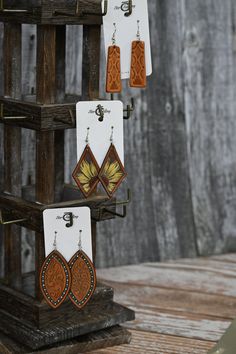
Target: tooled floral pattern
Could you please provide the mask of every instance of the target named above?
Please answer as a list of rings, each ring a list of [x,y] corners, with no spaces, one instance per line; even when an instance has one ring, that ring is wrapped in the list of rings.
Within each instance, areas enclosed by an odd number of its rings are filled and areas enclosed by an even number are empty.
[[[66,277],[65,272],[61,263],[54,257],[49,263],[45,272],[45,284],[47,291],[49,295],[55,303],[58,299],[59,299],[63,292],[65,288],[66,284]]]
[[[91,276],[89,267],[81,257],[79,257],[75,262],[72,267],[71,272],[72,270],[72,280],[71,291],[80,303],[84,298],[85,298],[88,293],[91,286]]]

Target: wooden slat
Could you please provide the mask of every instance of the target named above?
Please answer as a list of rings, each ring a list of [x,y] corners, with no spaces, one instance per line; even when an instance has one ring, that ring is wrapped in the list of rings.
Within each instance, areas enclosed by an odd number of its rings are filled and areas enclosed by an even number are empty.
[[[37,89],[36,94],[38,103],[43,103],[47,104],[54,103],[55,98],[56,62],[56,26],[37,26],[37,68],[36,85]],[[36,139],[36,201],[47,204],[54,202],[54,164],[55,160],[54,149],[54,132],[37,132]],[[36,234],[36,239],[35,280],[38,298],[43,297],[39,288],[39,273],[45,256],[44,245],[44,234]]]
[[[11,24],[5,24],[4,29],[4,93],[14,98],[19,98],[21,93],[21,25]],[[5,127],[4,132],[4,189],[7,191],[19,196],[21,195],[21,129],[17,127]],[[21,230],[16,226],[5,226],[4,231],[5,267],[5,276],[8,284],[16,288],[21,288]]]
[[[93,354],[129,353],[140,354],[148,353],[157,354],[205,354],[215,345],[211,342],[193,339],[183,338],[172,336],[141,331],[132,330],[132,340],[130,345],[125,345],[117,347],[102,349],[90,353]]]
[[[98,273],[103,280],[116,282],[120,282],[139,285],[145,285],[164,288],[179,289],[183,289],[186,291],[194,291],[204,293],[229,296],[236,296],[236,288],[235,275],[231,273],[230,275],[225,271],[205,270],[181,266],[161,263],[157,263],[152,265],[142,265],[121,267],[117,270],[116,268],[112,268],[104,270],[99,270]]]
[[[57,26],[56,29],[56,80],[55,84],[56,88],[56,102],[63,103],[65,96],[65,68],[66,62],[65,64],[66,56],[66,26]],[[64,134],[64,130],[59,131],[55,132],[55,201],[60,201],[62,195],[64,180],[64,161],[65,157],[64,150],[65,141]]]
[[[236,318],[236,298],[227,296],[207,294],[195,291],[194,292],[186,291],[183,289],[166,289],[145,285],[135,285],[116,283],[109,281],[109,285],[113,287],[115,292],[115,301],[129,307],[132,306],[138,307],[140,305],[144,305],[148,308],[154,308],[158,310],[185,312],[185,313],[211,316],[216,317],[220,317],[230,320]]]
[[[100,59],[100,50],[101,30],[101,26],[83,26],[83,50],[82,73],[82,99],[87,100],[92,100],[99,97]],[[94,261],[96,264],[96,243],[97,231],[95,221],[92,224],[92,244]]]
[[[55,25],[78,24],[87,24],[85,25],[101,24],[102,20],[101,16],[84,16],[81,11],[92,11],[98,14],[102,13],[101,12],[101,0],[79,0],[79,7],[80,13],[75,16],[76,6],[76,2],[73,0],[67,0],[66,2],[62,0],[54,0],[49,2],[46,0],[33,0],[29,2],[21,0],[21,1],[4,0],[4,7],[7,9],[27,9],[29,12],[18,13],[0,12],[0,22],[7,22],[36,24]],[[62,14],[58,13],[54,15],[55,11],[62,12]]]
[[[101,26],[83,26],[83,51],[82,74],[82,98],[85,100],[91,100],[99,97],[99,86],[100,50]]]
[[[126,324],[127,328],[137,329],[148,332],[152,332],[173,335],[186,338],[193,338],[210,341],[217,342],[228,328],[232,321],[203,315],[165,311],[158,310],[151,308],[145,308],[145,306],[137,306],[139,307],[132,306],[131,309],[135,311],[136,320]]]

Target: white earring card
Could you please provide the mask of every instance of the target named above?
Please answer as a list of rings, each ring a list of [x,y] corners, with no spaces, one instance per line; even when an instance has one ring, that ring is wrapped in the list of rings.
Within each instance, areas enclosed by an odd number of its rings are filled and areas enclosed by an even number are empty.
[[[113,142],[123,165],[124,165],[124,144],[123,121],[123,105],[121,101],[82,101],[77,103],[76,108],[77,136],[77,161],[79,161],[87,144],[86,139],[88,132],[88,143],[98,163],[99,167],[101,167],[104,159],[111,143],[110,138],[113,129]],[[98,119],[100,118],[99,108],[102,109],[104,116],[102,121]]]
[[[152,74],[152,70],[151,46],[150,41],[149,20],[148,13],[148,5],[147,0],[132,0],[132,14],[129,16],[124,16],[128,9],[128,1],[116,0],[108,0],[108,10],[107,15],[103,17],[103,26],[105,45],[106,57],[107,59],[108,47],[112,45],[112,38],[114,31],[114,22],[116,25],[116,32],[115,37],[116,41],[116,45],[120,47],[121,57],[121,78],[126,79],[130,77],[131,55],[131,42],[137,40],[137,32],[138,28],[137,21],[139,21],[140,39],[145,42],[146,70],[147,77]],[[104,0],[103,1],[103,7],[104,5]]]
[[[78,245],[80,237],[80,230],[82,230],[81,237],[82,249],[88,256],[92,261],[92,245],[91,222],[91,212],[89,207],[78,207],[73,208],[69,208],[51,209],[44,210],[43,214],[44,232],[45,250],[46,258],[54,249],[55,232],[57,232],[56,243],[56,248],[63,256],[66,260],[68,262],[71,258],[79,249]],[[70,216],[70,212],[72,215],[72,219],[73,225],[70,227],[67,226],[71,219]]]

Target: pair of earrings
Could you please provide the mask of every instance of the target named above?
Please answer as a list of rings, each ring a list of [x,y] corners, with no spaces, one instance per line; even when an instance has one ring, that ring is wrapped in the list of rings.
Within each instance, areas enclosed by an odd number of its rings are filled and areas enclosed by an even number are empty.
[[[139,88],[146,88],[146,73],[145,50],[145,42],[141,40],[139,20],[137,22],[137,29],[136,40],[132,42],[131,60],[130,75],[130,87]],[[122,91],[121,72],[120,47],[116,45],[116,25],[114,22],[114,32],[112,38],[112,46],[108,47],[107,65],[106,88],[106,92],[111,93],[118,93]]]
[[[41,269],[40,276],[40,288],[45,299],[50,306],[55,309],[59,307],[65,300],[68,296],[73,303],[80,309],[84,307],[91,297],[96,287],[96,273],[92,262],[82,249],[82,243],[81,239],[82,229],[80,233],[78,246],[78,250],[68,263],[67,262],[60,252],[57,251],[57,233],[55,230],[54,244],[53,242],[54,249],[46,258]]]
[[[113,141],[114,128],[112,125],[111,130],[110,143],[111,143],[102,165],[100,168],[92,151],[89,145],[89,132],[90,128],[87,127],[86,146],[80,159],[72,175],[73,178],[85,197],[88,197],[94,192],[100,180],[109,197],[111,198],[127,175],[118,154]]]

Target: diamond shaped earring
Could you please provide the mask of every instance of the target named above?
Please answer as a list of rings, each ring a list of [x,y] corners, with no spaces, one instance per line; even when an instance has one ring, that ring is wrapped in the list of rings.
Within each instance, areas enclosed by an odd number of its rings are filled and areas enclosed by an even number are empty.
[[[114,132],[114,128],[112,125],[111,129],[111,133],[110,140],[111,144],[104,160],[98,176],[104,188],[109,196],[112,197],[113,195],[119,187],[120,185],[127,175],[127,174],[121,161],[118,154],[114,144],[113,136]]]
[[[90,196],[92,194],[96,187],[99,182],[98,176],[99,170],[99,166],[89,145],[89,132],[90,128],[88,126],[87,131],[87,135],[85,140],[86,144],[86,146],[81,157],[74,170],[72,176],[78,186],[83,194],[86,198]]]

